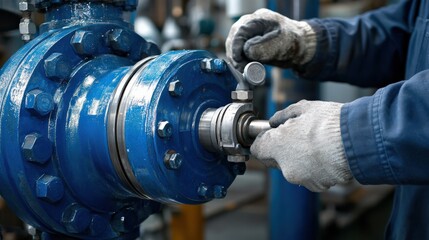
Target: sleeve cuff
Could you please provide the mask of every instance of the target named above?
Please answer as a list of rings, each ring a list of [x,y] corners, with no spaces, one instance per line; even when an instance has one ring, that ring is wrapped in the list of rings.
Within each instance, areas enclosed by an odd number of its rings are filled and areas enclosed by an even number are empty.
[[[342,138],[349,165],[353,175],[361,184],[398,184],[388,159],[385,148],[382,130],[382,126],[380,125],[379,112],[383,89],[380,89],[374,96],[361,98],[350,103],[346,104],[342,107],[340,121]]]

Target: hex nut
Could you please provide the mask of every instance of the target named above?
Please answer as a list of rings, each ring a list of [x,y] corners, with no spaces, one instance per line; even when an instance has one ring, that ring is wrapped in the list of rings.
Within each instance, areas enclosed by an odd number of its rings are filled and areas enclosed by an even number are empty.
[[[96,36],[92,32],[86,31],[76,31],[74,35],[71,40],[71,44],[77,54],[82,55],[89,56],[95,54],[97,50],[98,42]]]
[[[26,136],[25,137],[22,146],[21,145],[23,155],[26,160],[32,162],[43,164],[50,160],[53,150],[52,142],[47,138],[37,133],[33,133]]]
[[[33,111],[38,114],[42,116],[46,116],[47,115],[53,110],[55,106],[53,98],[51,94],[42,91],[38,89],[33,89],[35,90],[32,90],[26,94],[25,103],[25,108]]]
[[[66,56],[65,56],[61,53],[52,53],[44,62],[45,73],[47,77],[52,79],[55,80],[62,80],[67,79],[70,75],[72,71],[72,67],[70,62],[69,61]]]
[[[174,151],[174,150],[170,150],[166,152],[164,158],[164,162],[167,168],[172,170],[176,170],[180,168],[183,162],[183,158],[181,154]]]
[[[207,198],[211,198],[213,194],[211,191],[211,189],[205,184],[201,184],[198,188],[197,192],[200,197]]]
[[[158,127],[157,132],[159,137],[163,138],[167,138],[171,137],[173,133],[173,129],[171,124],[167,121],[162,121],[158,123]]]
[[[249,101],[253,99],[253,91],[244,91],[238,90],[240,91],[233,91],[231,92],[231,96],[232,100],[245,101]]]
[[[19,26],[19,30],[21,34],[28,35],[32,35],[36,33],[37,32],[36,25],[29,19],[24,19],[20,22]]]
[[[182,96],[184,89],[183,84],[178,80],[171,82],[168,89],[171,96],[178,97]]]
[[[81,207],[77,204],[76,203],[67,207],[65,211],[63,212],[61,221],[69,233],[80,233],[84,231],[89,227],[91,220],[91,215],[89,211],[85,208]]]
[[[127,208],[120,211],[113,216],[111,223],[112,228],[116,231],[119,232],[124,233],[129,232],[138,227],[139,225],[139,221],[137,213],[137,210],[136,210],[132,208]]]
[[[215,187],[214,185],[214,190],[213,192],[214,198],[220,199],[225,198],[225,197],[227,193],[227,191],[225,187],[220,185],[216,185]]]
[[[36,193],[37,197],[41,198],[52,203],[59,201],[63,197],[64,193],[64,187],[61,179],[57,177],[48,175],[42,175],[36,182]]]
[[[30,12],[35,10],[35,6],[29,2],[25,1],[20,1],[18,6],[20,11],[25,12]]]
[[[206,58],[201,61],[201,69],[206,72],[213,73],[222,73],[226,72],[227,68],[227,66],[226,62],[222,59],[214,59]]]
[[[238,163],[242,163],[246,162],[249,158],[249,156],[243,155],[229,155],[228,154],[227,159],[229,162]]]
[[[127,31],[123,29],[114,29],[108,33],[108,42],[112,49],[120,53],[127,53],[130,51],[131,47],[131,34]]]

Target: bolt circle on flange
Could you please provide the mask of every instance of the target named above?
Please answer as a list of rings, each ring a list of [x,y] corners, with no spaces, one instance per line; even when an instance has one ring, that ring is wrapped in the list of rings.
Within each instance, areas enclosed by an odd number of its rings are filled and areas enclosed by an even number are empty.
[[[177,80],[170,83],[168,88],[170,95],[174,97],[178,97],[182,96],[184,90],[183,85],[179,80]]]
[[[66,56],[65,56],[61,53],[52,53],[44,62],[45,73],[48,78],[55,80],[62,80],[67,79],[70,75],[72,71],[72,67],[70,62],[69,61]]]
[[[52,95],[48,93],[42,91],[38,89],[36,89],[27,93],[25,100],[25,108],[33,111],[37,113],[42,116],[45,116],[49,114],[54,108],[54,101]]]
[[[183,160],[183,158],[181,154],[174,151],[174,150],[170,150],[165,153],[164,162],[165,165],[168,169],[175,170],[179,169],[181,167]]]
[[[60,178],[48,175],[42,175],[36,182],[36,193],[37,197],[44,199],[52,203],[59,201],[63,197],[64,193],[64,187],[61,179]]]
[[[50,158],[52,154],[53,149],[52,142],[47,138],[37,133],[33,133],[26,136],[25,135],[24,141],[21,147],[22,148],[22,152],[24,156],[28,161],[37,163],[42,164],[46,163]]]
[[[61,221],[69,233],[80,233],[84,231],[89,227],[91,219],[91,216],[90,211],[82,207],[77,204],[71,204],[73,205],[68,206],[66,210],[63,212]]]
[[[163,138],[167,138],[171,137],[173,133],[173,129],[171,124],[167,121],[162,121],[158,123],[158,127],[157,132],[159,137]]]
[[[71,44],[77,54],[86,56],[90,56],[96,53],[97,49],[98,42],[96,37],[92,32],[86,31],[77,31],[74,35],[71,40]]]

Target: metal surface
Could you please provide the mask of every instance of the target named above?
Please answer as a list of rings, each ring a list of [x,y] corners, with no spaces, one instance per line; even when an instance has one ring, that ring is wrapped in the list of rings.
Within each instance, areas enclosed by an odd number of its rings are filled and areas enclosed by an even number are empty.
[[[260,133],[268,130],[272,128],[271,127],[268,121],[264,120],[254,120],[250,122],[248,126],[248,133],[250,138],[256,138]]]

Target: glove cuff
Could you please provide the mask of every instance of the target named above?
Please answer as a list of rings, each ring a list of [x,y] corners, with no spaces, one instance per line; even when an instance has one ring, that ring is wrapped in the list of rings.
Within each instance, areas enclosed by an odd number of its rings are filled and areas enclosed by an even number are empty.
[[[331,164],[325,165],[332,169],[326,169],[328,173],[330,173],[331,177],[335,176],[337,183],[346,183],[353,179],[353,177],[346,157],[345,150],[342,140],[341,133],[340,122],[340,118],[341,108],[344,104],[332,104],[329,109],[325,109],[325,114],[327,114],[325,121],[321,123],[321,129],[320,133],[321,139],[323,143],[321,143],[326,149],[326,153],[331,156],[324,156],[331,159]]]
[[[301,66],[311,61],[314,56],[316,51],[317,44],[317,40],[316,33],[309,23],[308,23],[304,21],[299,21],[297,22],[298,28],[302,30],[302,37],[300,41],[300,51],[298,55],[299,56],[300,56],[295,63],[297,65]]]

